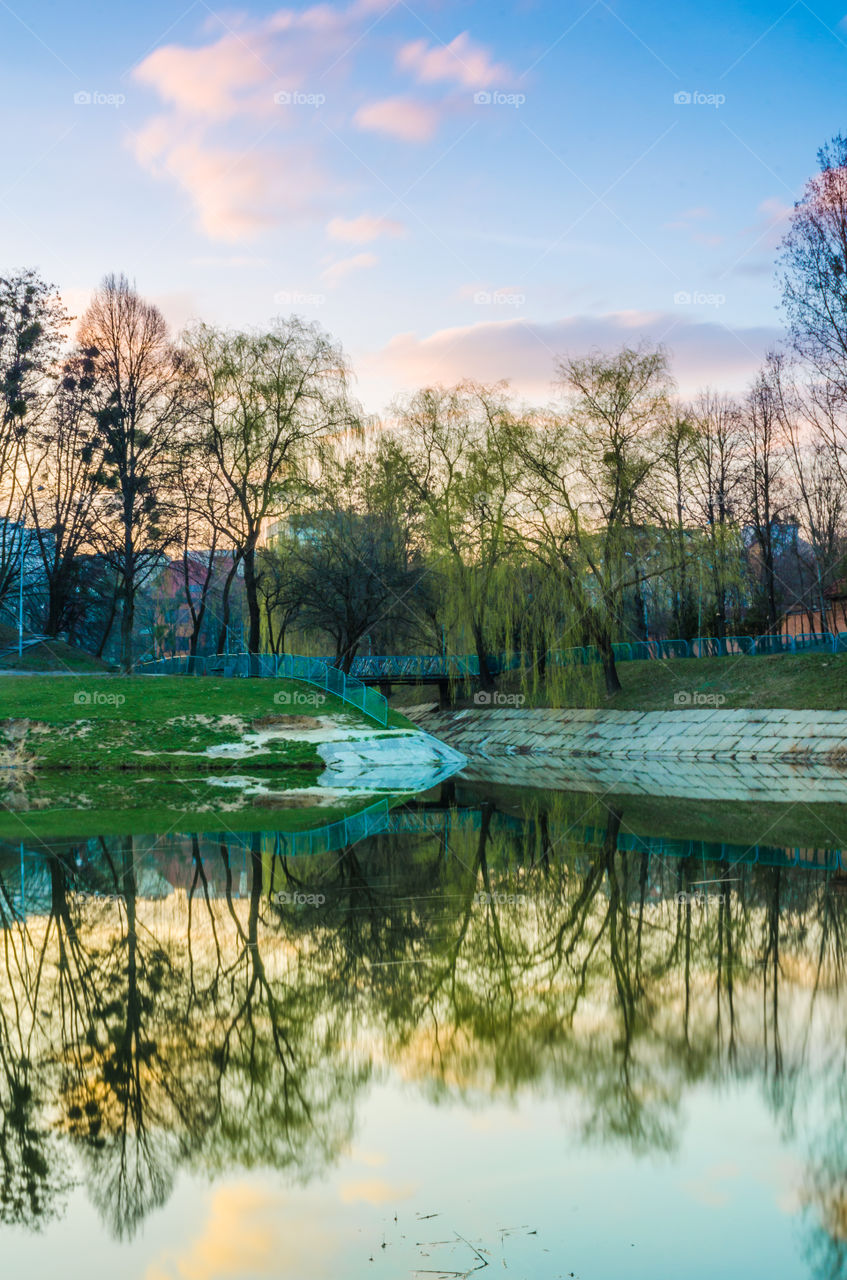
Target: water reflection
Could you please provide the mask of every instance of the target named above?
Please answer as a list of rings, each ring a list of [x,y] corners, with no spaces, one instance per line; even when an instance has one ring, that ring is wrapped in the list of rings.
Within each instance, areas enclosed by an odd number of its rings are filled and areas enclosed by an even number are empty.
[[[847,1010],[842,999],[847,919],[837,813],[810,815],[808,842],[768,844],[779,823],[755,823],[762,840],[748,841],[742,814],[733,820],[742,841],[713,840],[694,814],[682,819],[694,833],[687,839],[628,817],[626,800],[535,792],[519,801],[448,784],[417,801],[375,807],[348,842],[303,855],[281,832],[213,832],[0,845],[0,1148],[2,1221],[36,1228],[61,1215],[72,1186],[81,1182],[112,1237],[127,1239],[171,1196],[178,1172],[278,1169],[306,1184],[334,1165],[353,1140],[358,1108],[372,1085],[396,1070],[435,1105],[449,1098],[520,1098],[549,1093],[575,1098],[581,1142],[646,1154],[676,1150],[686,1098],[699,1087],[753,1083],[763,1096],[781,1140],[802,1150],[797,1211],[803,1213],[810,1275],[839,1276],[847,1260]]]

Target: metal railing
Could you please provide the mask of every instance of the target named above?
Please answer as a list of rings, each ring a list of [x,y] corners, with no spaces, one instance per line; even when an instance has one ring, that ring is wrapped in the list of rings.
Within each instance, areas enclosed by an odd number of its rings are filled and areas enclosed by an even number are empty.
[[[192,661],[187,655],[155,659],[138,665],[137,674],[167,674],[234,677],[249,677],[251,673],[261,678],[286,678],[301,681],[332,694],[383,726],[388,723],[388,703],[382,695],[353,676],[348,675],[320,659],[298,655],[243,654],[196,657]]]

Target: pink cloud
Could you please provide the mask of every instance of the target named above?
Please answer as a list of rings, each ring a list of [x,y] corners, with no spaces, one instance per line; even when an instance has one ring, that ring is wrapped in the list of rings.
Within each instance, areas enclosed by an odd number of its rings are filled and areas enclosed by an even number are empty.
[[[434,106],[414,99],[395,97],[362,106],[355,114],[354,121],[358,128],[385,134],[408,142],[426,142],[432,138],[438,125],[438,111]]]
[[[133,140],[136,157],[154,176],[171,178],[189,195],[195,207],[200,228],[211,238],[231,242],[252,239],[263,230],[274,225],[284,216],[302,216],[313,209],[327,184],[308,150],[294,145],[270,151],[230,148],[210,144],[201,136],[184,133],[173,138],[166,116],[155,119]]]
[[[487,51],[482,46],[474,45],[467,32],[463,32],[447,44],[429,46],[425,39],[419,39],[408,43],[399,50],[396,61],[399,68],[411,72],[422,83],[432,83],[438,81],[450,81],[468,88],[480,88],[496,84],[505,85],[512,82],[513,74],[505,65],[492,62]]]
[[[405,234],[405,226],[400,222],[384,217],[379,217],[363,214],[351,219],[335,217],[328,223],[327,232],[331,239],[353,243],[369,243],[383,236],[400,237]]]
[[[141,83],[155,90],[166,103],[191,116],[200,116],[208,120],[226,120],[247,106],[246,94],[272,82],[274,74],[259,49],[233,36],[226,36],[208,47],[192,49],[170,45],[156,50],[135,69],[134,76]],[[269,92],[263,96],[270,102],[271,96]]]
[[[364,252],[337,261],[324,270],[321,277],[328,286],[334,287],[350,274],[355,271],[374,267],[378,261],[377,256],[370,252]]]
[[[666,344],[681,394],[688,395],[707,383],[732,391],[740,390],[751,380],[767,350],[780,340],[781,330],[766,326],[729,328],[711,318],[664,312],[625,312],[596,316],[573,316],[555,321],[534,323],[518,317],[440,330],[422,338],[413,333],[398,334],[380,351],[359,361],[363,381],[374,395],[385,397],[395,391],[433,383],[449,384],[467,377],[487,382],[508,379],[520,394],[545,402],[552,395],[556,358],[567,353],[581,354],[596,348],[611,350],[643,339]]]

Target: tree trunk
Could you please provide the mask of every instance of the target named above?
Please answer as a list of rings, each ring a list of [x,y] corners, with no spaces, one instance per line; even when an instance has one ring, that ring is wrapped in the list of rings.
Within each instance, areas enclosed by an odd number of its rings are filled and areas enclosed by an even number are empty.
[[[237,572],[239,560],[236,556],[226,578],[222,594],[221,609],[221,622],[216,651],[217,656],[223,655],[225,651],[230,612],[230,596],[231,588]]]
[[[607,695],[612,696],[619,692],[622,687],[620,683],[616,668],[616,663],[611,641],[605,636],[598,639],[597,646],[600,653],[604,676]]]
[[[247,602],[249,622],[248,651],[250,655],[250,676],[258,676],[258,664],[255,660],[260,651],[261,629],[261,613],[255,569],[255,543],[252,539],[244,549],[244,579]]]
[[[478,623],[473,623],[474,643],[479,665],[480,689],[487,692],[493,692],[496,686],[494,677],[489,668],[482,632]]]
[[[108,619],[96,652],[96,657],[101,658],[113,626],[117,608],[118,589],[116,585],[113,591]]]
[[[133,586],[125,577],[122,593],[123,597],[121,619],[121,642],[120,663],[121,671],[127,674],[132,672],[133,658],[133,647],[132,643],[134,620],[134,607],[135,603]]]

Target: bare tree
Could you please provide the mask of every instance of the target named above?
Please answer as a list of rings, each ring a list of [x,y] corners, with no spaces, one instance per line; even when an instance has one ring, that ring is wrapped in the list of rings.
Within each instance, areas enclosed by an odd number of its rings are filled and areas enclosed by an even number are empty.
[[[707,629],[721,637],[726,636],[730,594],[738,581],[741,551],[738,524],[741,501],[742,459],[741,412],[735,400],[706,388],[697,398],[688,411],[695,433],[694,457],[689,488],[689,500],[695,520],[705,528],[708,548],[706,567],[714,598],[714,619]]]
[[[763,622],[768,632],[775,631],[781,611],[781,585],[777,571],[777,561],[780,551],[781,525],[787,510],[786,461],[779,409],[779,395],[774,378],[774,364],[772,360],[758,375],[745,402],[742,427],[742,437],[745,450],[743,488],[747,518],[760,561]]]
[[[25,459],[28,510],[41,559],[47,594],[43,626],[46,635],[54,637],[69,627],[79,597],[81,554],[88,545],[93,507],[103,483],[102,455],[92,414],[95,379],[95,364],[92,351],[82,351],[72,354],[64,363],[59,387],[48,412],[29,434]]]
[[[107,275],[81,321],[78,336],[81,346],[93,354],[96,376],[95,416],[98,444],[103,456],[104,489],[102,502],[95,505],[95,534],[121,578],[121,668],[130,672],[133,664],[133,631],[136,596],[141,585],[159,565],[174,536],[167,509],[168,486],[172,483],[176,437],[189,409],[183,358],[169,337],[166,321],[156,306],[143,300],[124,276]]]
[[[791,217],[789,229],[782,243],[782,272],[783,304],[788,317],[793,345],[802,358],[809,361],[819,373],[837,384],[842,395],[847,394],[847,138],[839,134],[818,151],[819,172],[810,179]]]

